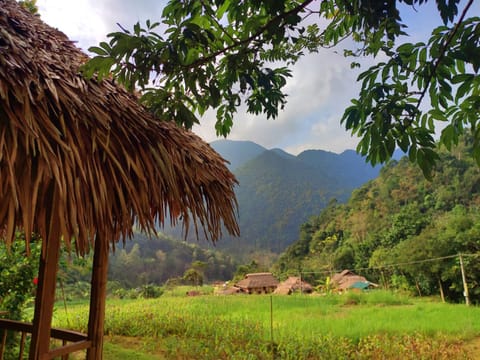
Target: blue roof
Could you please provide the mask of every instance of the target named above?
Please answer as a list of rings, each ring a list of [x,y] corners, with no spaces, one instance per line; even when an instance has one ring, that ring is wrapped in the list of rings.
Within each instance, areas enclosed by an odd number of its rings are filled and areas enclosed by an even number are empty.
[[[360,281],[353,283],[349,288],[363,289],[367,289],[369,287],[370,283],[368,282],[363,282]]]

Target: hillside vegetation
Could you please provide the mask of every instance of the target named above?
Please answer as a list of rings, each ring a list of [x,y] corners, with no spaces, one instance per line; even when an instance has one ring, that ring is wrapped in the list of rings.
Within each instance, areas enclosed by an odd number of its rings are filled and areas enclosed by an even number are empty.
[[[378,178],[353,191],[347,203],[343,204],[333,201],[317,216],[312,217],[302,225],[297,241],[288,248],[275,265],[276,273],[295,273],[302,272],[313,281],[326,278],[334,272],[344,269],[352,269],[385,286],[414,292],[423,295],[443,293],[448,300],[463,301],[463,291],[458,254],[463,253],[463,260],[471,298],[477,303],[480,299],[480,264],[477,255],[480,248],[480,216],[478,212],[480,203],[480,171],[469,155],[471,145],[461,144],[450,154],[442,153],[432,181],[426,181],[418,167],[410,164],[407,158],[398,161],[393,161],[383,168]]]
[[[242,262],[249,262],[255,254],[280,254],[289,245],[297,239],[300,227],[311,215],[319,213],[333,197],[339,201],[346,201],[350,195],[352,190],[378,175],[380,168],[366,164],[364,159],[353,151],[346,151],[340,154],[319,150],[309,150],[295,156],[278,149],[268,150],[252,142],[223,140],[212,143],[212,147],[231,163],[231,168],[240,183],[235,190],[239,206],[239,222],[241,234],[239,238],[224,237],[218,242],[217,247],[234,256]],[[166,228],[166,232],[181,238],[180,228],[173,230]],[[201,238],[199,243],[202,247],[206,242]]]
[[[202,282],[231,279],[237,265],[232,257],[215,250],[202,248],[196,244],[191,244],[159,234],[155,237],[150,237],[136,232],[132,241],[127,241],[124,247],[119,249],[110,257],[109,274],[109,279],[120,283],[123,287],[132,288],[147,284],[162,284],[167,281],[184,277],[188,271],[194,270],[199,273]]]

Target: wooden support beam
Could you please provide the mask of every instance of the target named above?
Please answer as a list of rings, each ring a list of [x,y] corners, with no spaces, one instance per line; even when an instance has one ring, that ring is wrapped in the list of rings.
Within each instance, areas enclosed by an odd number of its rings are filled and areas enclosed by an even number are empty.
[[[49,352],[51,324],[55,299],[55,291],[59,257],[60,249],[60,236],[55,233],[51,233],[52,235],[48,239],[44,239],[45,243],[42,245],[42,249],[40,261],[38,286],[35,301],[35,308],[31,341],[29,355],[29,360],[37,360]]]
[[[103,343],[105,311],[105,306],[107,290],[107,277],[108,265],[109,245],[107,241],[97,236],[95,243],[92,276],[91,287],[90,308],[88,330],[88,339],[92,342],[92,346],[87,351],[87,360],[101,360],[103,355]]]
[[[49,360],[61,357],[62,357],[63,360],[64,358],[68,359],[68,355],[77,351],[87,349],[91,346],[91,342],[87,340],[82,341],[70,344],[66,344],[56,349],[51,350],[48,354],[44,356],[44,359]]]

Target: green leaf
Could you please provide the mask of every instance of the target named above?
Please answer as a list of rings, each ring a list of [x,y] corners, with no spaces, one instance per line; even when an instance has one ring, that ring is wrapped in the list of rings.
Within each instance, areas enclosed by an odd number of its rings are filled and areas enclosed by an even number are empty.
[[[109,75],[112,67],[115,63],[115,59],[111,57],[104,57],[98,56],[93,58],[81,68],[82,73],[84,77],[88,79],[92,78],[96,74],[97,76],[97,80],[100,81]]]
[[[457,102],[469,92],[472,91],[472,83],[473,77],[472,79],[466,80],[458,87],[456,92],[455,101]]]
[[[428,48],[424,47],[420,50],[419,55],[419,61],[422,65],[423,64],[427,62],[427,49]]]
[[[88,50],[93,53],[102,56],[106,56],[110,55],[111,47],[105,42],[101,42],[99,47],[94,46],[90,47],[89,48]]]
[[[445,115],[444,112],[438,109],[431,109],[429,112],[429,114],[433,119],[441,121],[448,121],[448,120]]]
[[[231,4],[231,0],[224,0],[220,7],[217,10],[216,15],[218,19],[222,19],[225,13],[230,6]]]

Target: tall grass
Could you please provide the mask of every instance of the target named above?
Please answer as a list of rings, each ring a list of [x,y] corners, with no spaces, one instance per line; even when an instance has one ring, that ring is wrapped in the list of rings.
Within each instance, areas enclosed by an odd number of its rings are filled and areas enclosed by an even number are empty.
[[[272,357],[284,359],[381,359],[385,358],[392,359],[447,359],[464,358],[465,353],[457,346],[459,339],[468,339],[480,335],[479,308],[435,303],[416,302],[411,299],[384,292],[373,292],[369,294],[319,296],[257,296],[253,295],[184,297],[167,295],[158,299],[144,300],[109,300],[107,304],[105,331],[107,335],[135,337],[157,344],[157,351],[164,353],[167,358],[212,359],[272,359]],[[60,308],[55,314],[55,326],[72,328],[86,332],[89,304],[68,306],[68,317]]]

